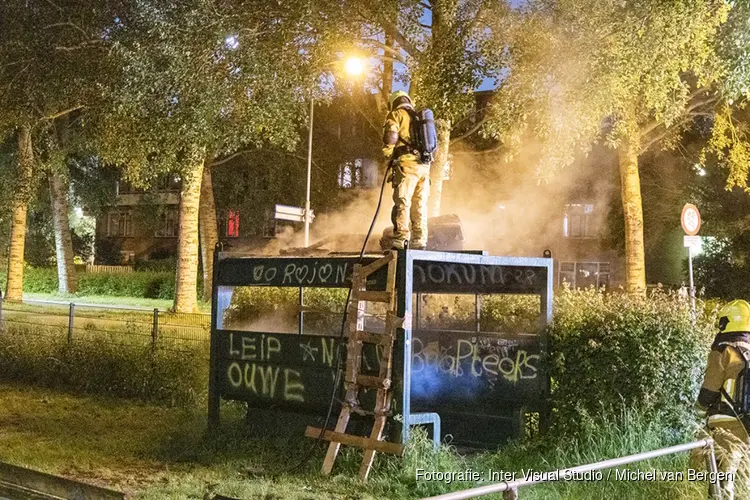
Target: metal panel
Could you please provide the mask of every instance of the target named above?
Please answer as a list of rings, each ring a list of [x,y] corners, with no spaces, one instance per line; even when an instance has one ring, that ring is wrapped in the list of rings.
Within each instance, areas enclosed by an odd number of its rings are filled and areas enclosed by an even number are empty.
[[[397,281],[397,315],[404,318],[403,327],[398,329],[393,365],[394,413],[400,413],[404,422],[411,422],[412,408],[421,412],[440,412],[443,407],[447,415],[458,408],[481,419],[514,418],[516,424],[523,425],[523,410],[546,412],[549,383],[544,363],[547,341],[544,326],[552,320],[552,259],[499,257],[461,253],[407,250],[399,251]],[[209,391],[209,418],[217,422],[219,397],[246,401],[252,406],[321,413],[327,408],[333,377],[333,361],[339,338],[304,335],[271,334],[262,332],[233,332],[222,330],[222,314],[230,302],[232,286],[332,287],[347,288],[357,256],[325,257],[240,257],[216,254],[212,318],[211,377]],[[416,331],[412,321],[412,295],[416,293],[531,294],[539,296],[541,309],[537,333],[523,337],[476,332],[454,333],[444,339],[433,339],[434,332]],[[411,391],[415,383],[419,393],[426,378],[415,364],[414,343],[436,342],[452,342],[471,347],[471,356],[457,361],[464,371],[480,369],[477,377],[435,377],[441,384],[448,384],[429,397]],[[385,290],[385,273],[384,269],[373,275],[367,286],[368,290]],[[483,396],[467,400],[465,384],[482,386]],[[402,441],[409,439],[408,425],[403,425]],[[488,351],[497,343],[505,343],[497,353]],[[376,367],[377,357],[374,351],[369,363]],[[362,263],[372,263],[377,257],[367,256]],[[467,354],[456,352],[456,359]]]
[[[273,407],[294,411],[325,412],[329,404],[337,354],[340,344],[347,341],[331,336],[318,336],[237,331],[220,331],[218,335],[217,383],[224,398],[245,401],[252,407]],[[362,354],[362,373],[374,375],[379,371],[380,349],[371,344],[364,344]],[[341,349],[343,361],[345,362],[345,349]],[[369,402],[367,397],[363,397],[364,402]],[[374,400],[374,392],[370,399]]]
[[[360,262],[358,257],[326,257],[322,258],[302,257],[255,257],[251,258],[224,258],[219,261],[217,286],[272,286],[346,288],[350,286],[354,265]],[[386,269],[384,268],[372,274],[367,284],[367,289],[378,290],[385,290]],[[375,256],[362,259],[362,264],[366,265],[376,260]]]

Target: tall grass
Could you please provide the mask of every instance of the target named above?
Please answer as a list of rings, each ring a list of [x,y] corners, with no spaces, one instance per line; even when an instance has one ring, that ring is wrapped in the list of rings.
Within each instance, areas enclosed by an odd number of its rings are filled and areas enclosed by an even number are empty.
[[[147,342],[125,343],[134,338],[141,338],[136,334],[129,336],[125,330],[119,337],[110,335],[94,335],[68,343],[66,333],[59,328],[34,325],[18,325],[6,324],[0,334],[0,380],[27,383],[40,386],[137,399],[175,405],[191,404],[201,399],[207,389],[208,364],[205,351],[185,348],[177,350],[158,348],[152,349]]]

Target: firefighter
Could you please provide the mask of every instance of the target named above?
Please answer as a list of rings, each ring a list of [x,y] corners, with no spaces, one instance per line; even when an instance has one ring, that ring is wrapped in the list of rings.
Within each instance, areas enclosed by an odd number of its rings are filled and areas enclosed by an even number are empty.
[[[424,164],[411,148],[410,125],[414,110],[412,101],[406,92],[396,91],[389,98],[389,112],[384,123],[383,152],[393,170],[392,174],[393,196],[394,205],[391,216],[393,227],[392,249],[403,249],[407,246],[412,249],[425,249],[427,241],[427,207],[430,185],[430,163]]]
[[[719,471],[734,473],[725,481],[721,481],[722,499],[734,499],[734,485],[733,480],[741,463],[749,461],[750,457],[746,455],[750,441],[750,415],[748,411],[750,404],[750,383],[748,369],[750,365],[750,304],[743,300],[734,300],[722,308],[719,313],[719,331],[711,347],[704,381],[700,390],[696,407],[699,417],[705,419],[717,446],[717,456]]]

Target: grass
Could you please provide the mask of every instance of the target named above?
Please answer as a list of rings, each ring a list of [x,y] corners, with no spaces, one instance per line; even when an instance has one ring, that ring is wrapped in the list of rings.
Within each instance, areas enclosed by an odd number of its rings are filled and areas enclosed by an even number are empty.
[[[69,302],[124,306],[143,307],[151,309],[156,308],[166,310],[173,306],[173,301],[165,299],[155,299],[132,297],[126,297],[99,295],[74,295],[70,294],[62,295],[54,293],[23,293],[24,299],[47,300],[51,300]],[[199,301],[199,308],[200,312],[210,312],[210,304],[205,302]]]
[[[630,417],[583,440],[562,440],[510,445],[499,452],[462,456],[446,446],[438,454],[431,450],[425,435],[410,444],[404,459],[378,455],[370,481],[363,485],[355,479],[361,454],[345,447],[330,479],[318,475],[324,453],[322,446],[316,448],[309,463],[294,471],[289,470],[309,450],[312,442],[279,421],[273,431],[258,437],[245,422],[240,405],[224,404],[222,428],[206,435],[204,410],[193,408],[168,408],[118,399],[80,396],[56,391],[4,384],[0,388],[0,460],[123,490],[140,499],[176,499],[203,498],[212,493],[245,499],[416,498],[472,486],[468,483],[425,482],[415,480],[415,469],[458,471],[470,467],[483,473],[489,469],[511,471],[529,468],[542,471],[556,467],[574,465],[664,446],[669,439],[655,423],[644,423]],[[631,498],[705,498],[706,483],[605,481],[599,482],[560,482],[521,489],[522,499]],[[685,454],[630,466],[644,470],[686,471],[690,462]]]

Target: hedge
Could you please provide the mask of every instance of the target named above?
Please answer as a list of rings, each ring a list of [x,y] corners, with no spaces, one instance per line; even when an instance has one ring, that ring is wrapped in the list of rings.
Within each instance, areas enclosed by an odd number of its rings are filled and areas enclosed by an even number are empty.
[[[138,271],[130,273],[78,273],[78,295],[101,295],[161,299],[173,299],[175,287],[175,271]],[[57,272],[56,268],[37,268],[26,266],[24,272],[24,280],[23,287],[25,293],[56,293],[58,285]],[[197,290],[202,291],[202,276],[199,274]],[[6,280],[4,273],[2,279],[3,284]]]
[[[694,424],[693,405],[696,398],[710,344],[716,332],[716,310],[698,301],[699,316],[694,328],[691,323],[689,303],[686,298],[657,289],[647,297],[605,293],[599,290],[570,291],[562,288],[556,296],[553,322],[549,329],[550,336],[553,424],[566,433],[585,428],[592,419],[603,413],[617,414],[626,409],[636,411],[646,417],[663,420],[676,431],[684,431]]]

